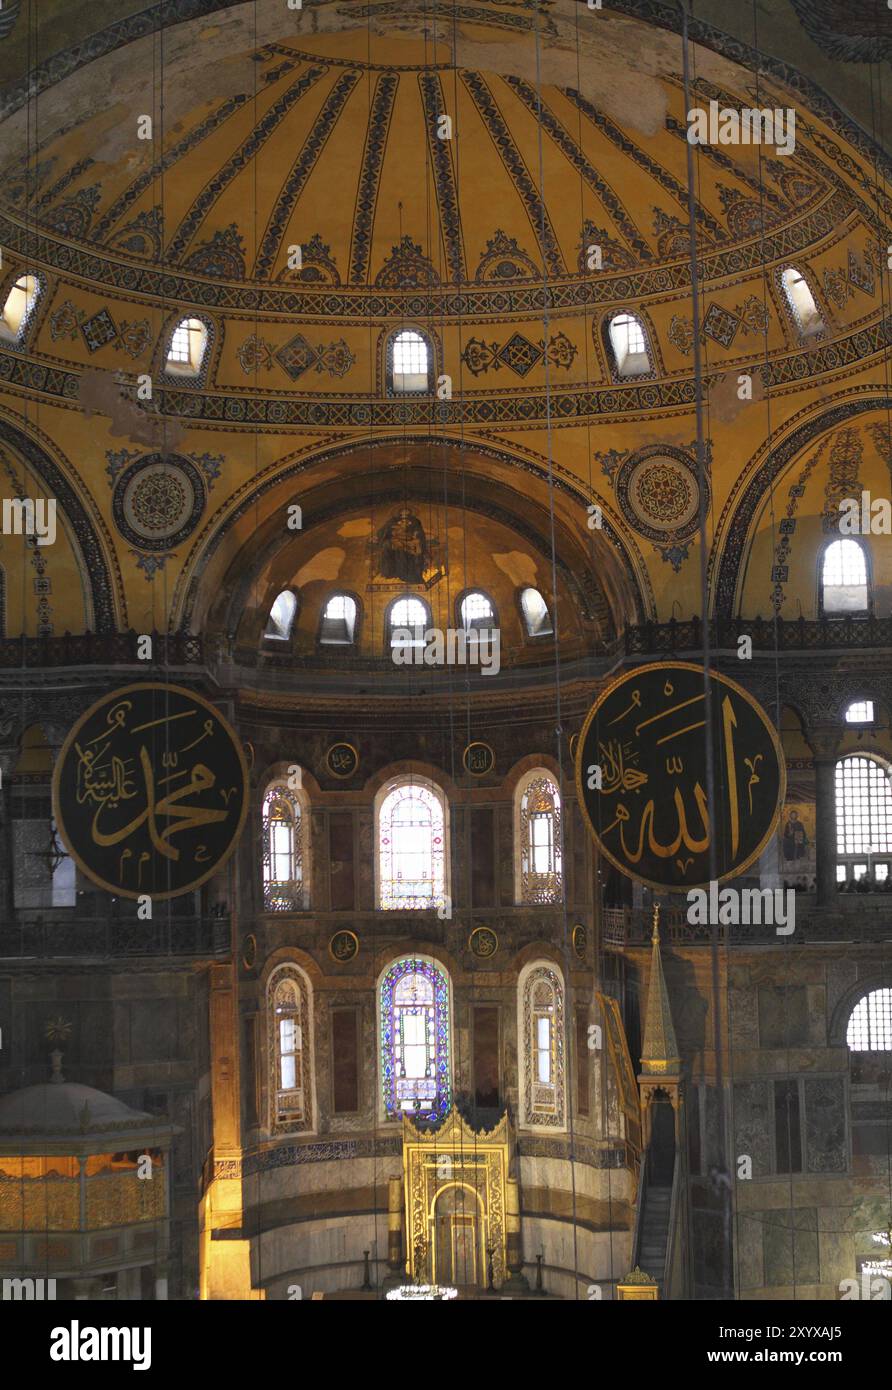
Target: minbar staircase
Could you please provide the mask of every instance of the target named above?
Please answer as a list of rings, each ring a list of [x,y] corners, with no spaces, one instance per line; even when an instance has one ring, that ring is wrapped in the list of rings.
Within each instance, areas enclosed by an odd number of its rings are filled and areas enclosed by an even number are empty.
[[[639,1228],[635,1264],[658,1280],[663,1289],[666,1285],[666,1263],[669,1241],[669,1232],[672,1189],[670,1185],[657,1185],[647,1181],[643,1187],[642,1200],[643,1204]]]

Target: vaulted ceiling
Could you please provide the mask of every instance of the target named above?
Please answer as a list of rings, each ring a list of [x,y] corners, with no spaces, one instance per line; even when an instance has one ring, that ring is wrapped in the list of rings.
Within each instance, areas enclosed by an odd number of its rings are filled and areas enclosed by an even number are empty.
[[[796,149],[786,156],[752,145],[703,145],[694,150],[698,320],[692,298],[682,54],[678,34],[644,21],[638,2],[595,13],[576,5],[474,0],[448,19],[419,4],[315,4],[295,13],[276,0],[192,8],[167,30],[121,13],[114,38],[45,64],[39,97],[7,101],[0,186],[0,236],[7,279],[33,267],[44,288],[22,343],[0,349],[0,444],[22,487],[34,469],[66,497],[67,549],[44,561],[58,571],[52,599],[22,601],[25,626],[175,626],[208,615],[220,585],[252,565],[251,541],[295,495],[308,502],[338,478],[366,489],[366,444],[422,498],[429,484],[411,478],[425,441],[443,451],[451,505],[459,505],[468,478],[528,530],[548,534],[553,509],[565,567],[591,566],[593,587],[609,595],[610,620],[699,610],[694,349],[699,338],[708,442],[712,603],[768,611],[774,589],[764,487],[780,453],[793,462],[830,428],[884,407],[889,295],[884,250],[891,207],[876,146],[800,73],[707,34],[690,49],[695,100],[796,108]],[[453,395],[393,399],[383,387],[385,335],[405,322],[425,329]],[[604,319],[616,308],[637,312],[648,334],[652,369],[637,381],[618,380],[604,345]],[[164,378],[162,344],[182,313],[206,315],[212,339],[201,379],[184,383]],[[808,277],[824,320],[823,332],[804,340],[780,289],[780,272],[793,263]],[[142,498],[177,512],[150,537],[133,511],[141,475]],[[761,531],[765,564],[740,575]],[[177,472],[158,493],[158,450]],[[135,399],[140,375],[154,379],[152,400]],[[753,401],[737,397],[739,374],[753,378]],[[597,534],[587,524],[592,503],[604,514]],[[589,264],[589,246],[601,247],[601,268]]]

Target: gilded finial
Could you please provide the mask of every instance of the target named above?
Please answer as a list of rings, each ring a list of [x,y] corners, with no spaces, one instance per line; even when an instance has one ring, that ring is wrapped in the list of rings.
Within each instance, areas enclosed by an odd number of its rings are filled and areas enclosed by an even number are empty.
[[[659,928],[659,923],[660,907],[659,903],[655,903],[653,910],[652,944],[659,945],[660,941]]]

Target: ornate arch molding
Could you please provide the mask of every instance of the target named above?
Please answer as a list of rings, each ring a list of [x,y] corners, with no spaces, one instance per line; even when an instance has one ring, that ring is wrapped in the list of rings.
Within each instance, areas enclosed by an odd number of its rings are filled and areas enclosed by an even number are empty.
[[[246,483],[237,495],[237,502],[208,536],[207,529],[193,548],[176,587],[171,610],[171,625],[190,630],[200,598],[203,578],[211,560],[231,529],[265,494],[281,486],[283,482],[307,475],[316,465],[355,453],[421,447],[427,450],[460,450],[463,442],[448,435],[412,434],[343,441],[289,461],[286,466],[255,483]],[[634,608],[634,621],[655,616],[655,605],[644,565],[636,563],[625,539],[605,514],[599,535],[615,550],[626,593],[603,589],[612,617],[623,599]],[[463,446],[470,456],[476,454],[530,474],[547,487],[549,482],[585,515],[591,499],[573,475],[560,476],[544,458],[500,448],[479,440],[465,440]],[[558,560],[558,567],[573,591],[580,592],[579,580]],[[524,524],[506,511],[503,519],[522,533]],[[256,572],[239,584],[239,593],[247,594]],[[320,514],[322,518],[344,508],[342,503]],[[541,550],[541,538],[530,532],[531,541]],[[471,510],[483,510],[470,499],[467,504]],[[230,623],[233,610],[231,606],[226,620]],[[403,501],[404,491],[398,491],[398,498]]]
[[[747,484],[730,516],[720,556],[717,560],[713,591],[713,613],[718,618],[731,618],[735,611],[739,578],[752,523],[765,493],[795,457],[820,435],[859,416],[877,410],[892,410],[892,398],[885,395],[873,395],[842,401],[797,426],[771,449]]]
[[[116,571],[118,603],[104,548],[96,528],[80,499],[61,468],[38,441],[4,417],[0,423],[0,444],[7,442],[41,476],[67,518],[76,543],[75,554],[79,553],[79,567],[84,590],[90,601],[93,630],[98,633],[116,632],[116,608],[126,624],[126,609],[121,590],[120,574]]]

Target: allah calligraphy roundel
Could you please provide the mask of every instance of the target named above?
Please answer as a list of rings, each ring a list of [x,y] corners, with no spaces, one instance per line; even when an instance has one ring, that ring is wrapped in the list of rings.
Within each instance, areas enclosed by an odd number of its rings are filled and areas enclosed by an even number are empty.
[[[709,671],[709,700],[715,805],[709,806],[707,767],[707,702],[703,667],[684,662],[652,663],[625,673],[603,693],[587,715],[575,758],[577,792],[591,833],[604,856],[625,874],[659,890],[685,890],[739,875],[760,855],[776,826],[785,794],[785,762],[776,731],[764,710],[740,685],[715,671]]]
[[[96,884],[119,896],[167,899],[197,888],[221,867],[236,846],[248,805],[248,777],[244,754],[235,732],[214,706],[186,688],[157,682],[125,686],[101,698],[81,716],[66,739],[55,767],[53,782],[53,812],[60,837],[79,868]]]

